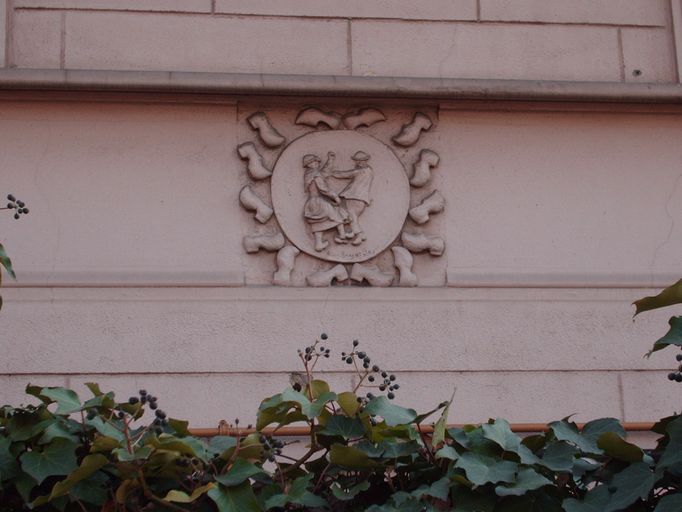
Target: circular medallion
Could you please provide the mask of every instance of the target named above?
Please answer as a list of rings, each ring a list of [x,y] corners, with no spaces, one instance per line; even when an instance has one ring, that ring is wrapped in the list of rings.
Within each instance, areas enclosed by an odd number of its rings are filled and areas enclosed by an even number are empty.
[[[398,236],[406,219],[410,198],[410,188],[405,169],[392,150],[375,138],[355,131],[337,130],[310,133],[295,140],[284,149],[276,162],[271,179],[272,205],[281,229],[292,243],[307,254],[328,261],[347,263],[366,261],[384,251]]]

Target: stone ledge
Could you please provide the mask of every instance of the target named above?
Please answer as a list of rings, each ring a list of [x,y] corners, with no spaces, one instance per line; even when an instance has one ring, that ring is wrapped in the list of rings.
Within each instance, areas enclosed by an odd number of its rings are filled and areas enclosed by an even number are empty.
[[[14,69],[0,69],[0,91],[80,91],[103,92],[145,92],[236,95],[361,97],[386,98],[497,100],[677,104],[682,103],[682,84],[673,84],[515,80],[346,76],[320,75],[254,74],[186,72],[31,69]]]

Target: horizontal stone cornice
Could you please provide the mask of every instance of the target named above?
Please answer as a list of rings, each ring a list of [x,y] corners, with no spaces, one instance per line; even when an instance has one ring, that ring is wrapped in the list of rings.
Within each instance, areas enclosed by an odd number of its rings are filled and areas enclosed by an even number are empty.
[[[342,97],[400,98],[447,100],[549,101],[560,102],[654,103],[661,104],[682,104],[682,84],[676,84],[518,80],[387,77],[217,73],[189,72],[82,70],[36,69],[0,69],[0,91],[59,91],[126,92],[282,96],[299,97],[303,96]]]

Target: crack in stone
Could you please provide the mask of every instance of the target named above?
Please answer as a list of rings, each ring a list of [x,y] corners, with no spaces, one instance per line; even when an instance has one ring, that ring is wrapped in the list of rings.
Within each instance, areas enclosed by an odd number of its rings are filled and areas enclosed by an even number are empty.
[[[661,250],[670,240],[675,227],[675,219],[670,212],[669,207],[672,200],[677,191],[678,186],[682,177],[682,172],[677,176],[665,203],[664,209],[666,215],[670,222],[669,228],[665,239],[655,248],[649,268],[652,287],[654,283],[654,266],[658,257],[658,255]]]

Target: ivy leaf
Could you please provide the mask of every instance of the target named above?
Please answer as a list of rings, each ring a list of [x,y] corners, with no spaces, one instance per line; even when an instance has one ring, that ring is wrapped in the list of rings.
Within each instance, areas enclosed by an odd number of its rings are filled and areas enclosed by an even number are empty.
[[[679,512],[682,508],[682,494],[677,493],[664,496],[659,502],[653,512]]]
[[[644,452],[637,446],[627,442],[614,432],[606,432],[599,437],[598,444],[599,448],[603,449],[606,454],[617,459],[627,462],[639,462],[643,460]]]
[[[242,484],[234,487],[225,487],[218,485],[207,491],[207,495],[215,502],[219,512],[259,512],[261,511],[250,484],[247,481]]]
[[[46,387],[41,390],[40,394],[57,403],[58,407],[54,414],[61,415],[67,415],[80,410],[82,406],[78,396],[74,391],[61,387]]]
[[[289,489],[287,494],[278,494],[271,497],[266,501],[266,508],[284,507],[290,503],[300,505],[311,508],[319,507],[324,508],[328,508],[325,500],[307,490],[307,488],[313,478],[314,474],[308,474],[294,480]]]
[[[342,436],[345,440],[362,437],[365,431],[362,422],[357,418],[351,418],[344,416],[335,415],[330,417],[320,434],[331,436]]]
[[[22,469],[36,480],[39,485],[44,479],[50,476],[58,476],[67,475],[78,467],[75,451],[77,445],[69,440],[60,438],[55,440],[41,451],[33,451],[24,453],[20,458]]]
[[[210,439],[208,446],[209,451],[215,455],[223,454],[226,450],[236,447],[237,441],[235,437],[231,436],[215,436]]]
[[[16,279],[16,275],[13,269],[11,261],[6,252],[4,246],[0,243],[0,265],[2,265],[10,276],[14,279]]]
[[[668,423],[666,427],[666,432],[669,438],[668,443],[665,448],[658,463],[658,467],[663,468],[674,468],[677,470],[682,469],[678,466],[682,463],[682,415],[676,419]]]
[[[227,487],[233,487],[241,484],[253,476],[263,473],[263,469],[262,468],[240,458],[238,458],[227,472],[223,475],[219,475],[215,477],[215,480]]]
[[[482,485],[489,483],[506,482],[511,483],[515,481],[515,477],[518,467],[516,463],[509,461],[499,460],[483,455],[471,452],[466,452],[457,459],[455,466],[464,470],[469,481],[477,485]]]
[[[592,454],[601,454],[602,450],[597,446],[596,442],[593,438],[581,435],[575,425],[569,423],[565,420],[551,422],[549,426],[558,440],[566,441],[575,445],[584,452]]]
[[[369,457],[368,454],[352,446],[346,446],[336,443],[331,446],[330,459],[330,463],[349,469],[368,469],[380,467],[381,465]]]
[[[412,423],[417,416],[416,410],[401,407],[392,403],[384,395],[371,400],[365,407],[364,411],[371,415],[377,415],[383,418],[388,426],[406,425]]]
[[[449,413],[449,408],[453,401],[456,391],[456,387],[452,394],[450,400],[446,404],[442,412],[440,417],[434,426],[434,430],[432,438],[432,446],[440,446],[444,442],[447,422]]]
[[[11,442],[9,438],[0,437],[0,482],[13,478],[19,473],[19,465],[14,455],[10,451]]]
[[[610,499],[610,494],[606,485],[601,485],[591,490],[586,493],[584,501],[580,501],[573,498],[568,498],[563,501],[562,504],[563,509],[567,512],[603,512],[605,511]]]
[[[170,490],[163,499],[163,501],[171,502],[184,503],[192,503],[204,494],[215,486],[215,483],[210,482],[203,486],[198,487],[189,495],[183,491],[175,490]]]
[[[618,419],[606,417],[591,421],[585,424],[582,430],[582,434],[596,441],[598,440],[601,435],[607,432],[612,432],[624,437],[628,435]]]
[[[89,477],[108,463],[108,459],[104,455],[98,454],[94,454],[85,456],[78,468],[69,474],[67,478],[55,484],[49,496],[49,500],[68,494],[71,489],[79,482]]]
[[[446,445],[437,451],[435,455],[436,458],[443,458],[451,460],[456,460],[459,458],[459,454],[457,452],[452,446]]]
[[[338,394],[337,402],[343,411],[347,416],[351,417],[355,416],[360,406],[357,400],[355,393],[349,392],[343,392]]]
[[[525,494],[529,491],[535,490],[547,485],[551,485],[552,482],[532,469],[530,468],[523,468],[518,474],[514,483],[510,486],[496,486],[495,491],[498,496],[520,496]]]
[[[654,485],[655,477],[647,464],[643,462],[639,462],[630,465],[614,476],[611,482],[611,486],[616,486],[616,491],[612,494],[608,505],[603,512],[612,512],[625,509],[635,502],[639,499],[646,499]]]
[[[670,328],[666,334],[655,342],[652,349],[647,355],[647,356],[654,352],[662,349],[670,345],[682,346],[682,316],[670,317],[669,322]]]
[[[352,499],[360,493],[369,489],[370,485],[369,481],[364,480],[361,482],[351,487],[346,489],[342,489],[337,482],[331,486],[331,490],[334,497],[341,501],[348,501]]]
[[[646,311],[661,308],[680,303],[682,303],[682,278],[679,281],[663,290],[655,296],[647,296],[632,303],[636,306],[635,316],[640,313]]]
[[[503,419],[497,419],[491,424],[485,424],[481,426],[484,437],[498,444],[504,451],[514,453],[518,455],[522,463],[527,464],[536,464],[540,460],[525,445],[521,444],[521,438],[513,433],[509,423]]]
[[[549,444],[546,448],[542,458],[539,463],[544,466],[553,471],[562,472],[568,472],[572,470],[575,462],[575,456],[578,450],[572,445],[564,441],[560,441]]]

